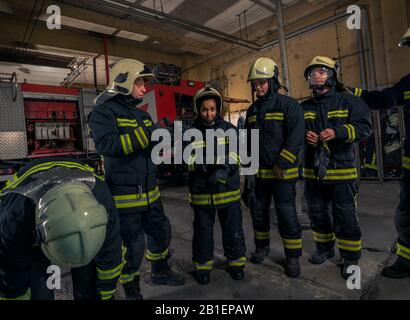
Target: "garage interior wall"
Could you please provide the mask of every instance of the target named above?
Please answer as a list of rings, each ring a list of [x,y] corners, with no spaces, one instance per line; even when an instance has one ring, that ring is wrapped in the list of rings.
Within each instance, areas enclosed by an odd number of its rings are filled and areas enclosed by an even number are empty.
[[[290,80],[292,85],[291,95],[298,99],[304,99],[310,95],[303,73],[307,65],[314,56],[323,55],[331,57],[340,58],[343,81],[350,86],[359,86],[383,88],[394,84],[410,70],[410,54],[408,50],[398,47],[398,42],[410,24],[410,0],[365,0],[361,1],[340,1],[336,4],[345,3],[337,8],[331,5],[326,9],[313,14],[317,8],[310,3],[304,2],[284,11],[285,27],[285,33],[299,29],[334,15],[344,12],[349,4],[354,4],[366,9],[369,17],[370,36],[373,52],[365,51],[366,75],[367,80],[363,78],[360,66],[360,54],[357,39],[357,30],[348,30],[345,19],[340,22],[287,41]],[[251,52],[247,49],[227,47],[226,53],[204,63],[187,58],[183,61],[185,65],[185,77],[194,80],[205,81],[220,80],[224,96],[230,98],[251,100],[250,86],[246,82],[249,69],[255,59],[262,56],[272,58],[281,66],[280,62],[279,45],[263,52]],[[248,30],[250,35],[258,36],[270,35],[270,41],[274,40],[275,15]],[[369,79],[369,54],[373,54],[374,60],[375,77],[373,85]],[[250,103],[230,103],[227,107],[232,112],[246,109]],[[298,16],[300,17],[300,12],[305,12],[307,17],[303,20],[303,24],[291,22]]]

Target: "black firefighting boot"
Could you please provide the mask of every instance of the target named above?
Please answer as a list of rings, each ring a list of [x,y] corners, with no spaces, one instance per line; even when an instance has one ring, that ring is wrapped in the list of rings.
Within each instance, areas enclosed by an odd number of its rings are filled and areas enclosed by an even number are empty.
[[[270,249],[269,246],[265,246],[267,247],[256,247],[256,249],[254,253],[252,253],[252,256],[250,260],[255,264],[258,264],[263,262],[265,258],[269,253]]]
[[[343,262],[341,266],[341,275],[343,279],[348,280],[348,279],[352,274],[353,273],[348,273],[348,271],[347,271],[350,266],[357,266],[359,265],[358,260],[349,260],[343,259]]]
[[[143,297],[141,293],[140,284],[140,278],[139,276],[135,276],[135,278],[131,281],[127,283],[124,283],[123,286],[127,301],[128,300],[143,300]]]
[[[199,271],[195,271],[195,278],[200,285],[205,285],[209,283],[210,281],[210,271],[208,270],[197,270]]]
[[[158,261],[152,261],[151,276],[151,283],[155,285],[159,285],[178,286],[185,284],[185,280],[184,276],[173,272],[168,263],[166,259],[163,259]]]
[[[288,277],[293,278],[298,278],[301,274],[301,268],[299,263],[299,259],[295,257],[288,257],[287,260],[285,267],[285,273]]]
[[[313,264],[318,265],[322,264],[328,259],[330,259],[334,257],[335,256],[335,252],[334,248],[331,249],[326,251],[322,250],[315,250],[311,257],[309,258],[309,262]]]
[[[244,272],[243,267],[231,266],[229,268],[228,266],[228,271],[233,280],[243,280],[245,276]]]
[[[401,257],[397,257],[397,258],[393,265],[383,268],[382,272],[381,274],[385,277],[395,279],[401,279],[410,276],[410,262]]]

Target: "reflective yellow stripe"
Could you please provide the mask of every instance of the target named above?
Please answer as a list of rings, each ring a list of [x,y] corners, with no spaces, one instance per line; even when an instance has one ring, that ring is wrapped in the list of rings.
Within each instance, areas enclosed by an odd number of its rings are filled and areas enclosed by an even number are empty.
[[[13,177],[13,180],[9,180],[5,187],[0,191],[2,192],[9,188],[12,189],[16,187],[21,183],[27,178],[33,174],[39,172],[51,169],[55,167],[62,167],[72,169],[77,169],[90,172],[95,177],[102,180],[98,175],[94,174],[94,169],[88,166],[73,162],[57,161],[53,162],[47,162],[34,166],[28,170],[19,177],[16,173]],[[0,193],[0,197],[4,194]]]
[[[363,90],[364,89],[356,88],[355,87],[355,91],[354,95],[360,97],[361,97]]]
[[[255,123],[257,119],[257,116],[255,115],[250,117],[249,116],[248,123],[251,123],[249,124],[254,123]]]
[[[117,289],[112,289],[114,290],[105,291],[101,291],[99,292],[102,300],[107,300],[111,298],[115,294],[116,290]]]
[[[138,127],[137,121],[136,120],[126,119],[117,118],[117,123],[118,127],[134,127],[134,128]]]
[[[122,147],[125,155],[127,155],[133,152],[133,150],[130,137],[129,134],[125,134],[120,136]]]
[[[233,191],[222,193],[212,195],[214,204],[218,205],[219,204],[225,204],[237,201],[241,199],[240,189],[238,189]]]
[[[410,170],[410,157],[403,157],[403,163],[402,161],[403,168]]]
[[[15,298],[11,298],[1,297],[0,295],[0,301],[4,301],[8,300],[6,301],[19,300],[30,300],[31,298],[31,292],[29,288],[24,294]]]
[[[247,259],[246,257],[242,257],[236,260],[229,260],[229,266],[234,267],[241,267],[245,266]]]
[[[129,282],[133,281],[135,277],[140,275],[140,272],[138,271],[130,274],[121,274],[120,281],[121,284],[129,283]]]
[[[339,249],[341,249],[349,251],[360,251],[362,248],[362,242],[361,240],[355,241],[347,240],[337,239],[337,245]]]
[[[397,255],[402,257],[408,260],[410,260],[410,249],[399,243],[397,243],[397,249],[396,253]]]
[[[263,119],[268,120],[284,120],[284,114],[281,112],[277,112],[275,113],[266,113],[265,116],[265,118]]]
[[[410,100],[410,91],[405,91],[404,94],[404,100]]]
[[[349,110],[335,110],[337,111],[332,111],[328,112],[328,119],[335,118],[339,118],[348,117],[349,115]]]
[[[213,266],[213,261],[208,261],[202,264],[198,262],[194,262],[195,268],[195,269],[199,271],[200,270],[212,270]]]
[[[156,261],[165,259],[168,255],[169,251],[167,248],[164,252],[160,253],[152,253],[151,251],[147,250],[145,257],[147,260],[152,261]]]
[[[145,149],[146,147],[146,146],[140,135],[137,130],[136,128],[134,131],[134,133],[142,149]]]
[[[287,150],[285,149],[283,149],[280,154],[283,157],[293,164],[296,161],[297,157]]]
[[[140,127],[136,130],[139,130],[142,138],[144,140],[145,144],[145,145],[147,148],[149,144],[149,140],[143,128],[141,127]]]
[[[188,171],[192,171],[191,172],[195,171],[195,161],[197,157],[196,155],[191,155],[188,161]]]
[[[237,153],[233,152],[230,152],[229,155],[229,157],[233,159],[234,160],[236,164],[240,166],[241,165],[241,161],[240,157]]]
[[[301,249],[302,247],[302,239],[287,239],[283,238],[282,240],[283,240],[284,247],[288,249]]]
[[[97,274],[99,279],[102,280],[110,280],[115,278],[121,275],[121,272],[123,267],[125,263],[125,261],[123,261],[123,262],[114,268],[106,270],[101,269],[97,267]]]
[[[327,242],[331,242],[335,240],[336,238],[334,233],[331,233],[325,234],[313,231],[314,239],[317,242],[325,243]]]
[[[254,233],[254,235],[255,239],[260,240],[269,240],[270,238],[270,234],[269,230],[268,232],[260,232],[255,230]]]
[[[373,153],[372,158],[372,160],[370,164],[368,164],[364,162],[364,168],[376,170],[378,169],[377,164],[377,162],[376,153]]]
[[[153,125],[152,121],[150,120],[146,120],[148,119],[144,120],[143,121],[145,125],[145,126],[149,127]]]
[[[232,191],[223,193],[215,194],[193,194],[189,193],[189,202],[194,205],[210,205],[214,204],[217,205],[222,204],[226,204],[240,200],[241,196],[240,191],[240,189],[239,189]]]
[[[146,193],[137,194],[117,195],[113,197],[115,202],[116,208],[119,209],[138,207],[142,206],[146,206],[149,204],[147,203],[152,203],[160,198],[160,194],[158,186],[156,186],[153,190],[148,193],[148,197]]]
[[[229,144],[229,142],[228,137],[220,137],[222,138],[217,138],[217,143],[223,145]]]
[[[317,116],[316,112],[304,112],[304,116],[305,120],[315,120]]]
[[[355,168],[351,168],[353,169],[334,169],[332,170],[328,169],[325,176],[323,180],[346,180],[357,179],[358,177],[357,169]],[[315,176],[314,169],[303,168],[303,176],[306,178],[310,179],[319,180],[319,177]]]
[[[259,169],[257,175],[258,179],[279,179],[274,174],[273,169]],[[289,169],[283,170],[284,176],[283,178],[280,178],[280,180],[286,180],[295,179],[299,177],[299,169],[297,168],[291,168]]]
[[[356,139],[356,130],[354,126],[349,124],[345,125],[342,125],[347,129],[348,133],[348,140],[347,138],[346,142],[353,143]]]
[[[192,145],[194,149],[199,148],[204,148],[206,145],[205,141],[196,141],[192,143]]]

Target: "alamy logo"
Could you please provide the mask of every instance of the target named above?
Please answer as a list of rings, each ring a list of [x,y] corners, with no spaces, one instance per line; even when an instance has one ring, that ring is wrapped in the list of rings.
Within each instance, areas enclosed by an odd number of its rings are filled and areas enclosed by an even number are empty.
[[[151,158],[155,165],[164,164],[185,164],[190,165],[193,160],[198,164],[236,164],[240,163],[243,167],[241,173],[243,175],[255,175],[259,166],[259,130],[239,130],[231,129],[224,131],[221,129],[207,129],[205,135],[200,130],[193,128],[183,131],[182,122],[175,120],[173,133],[165,129],[157,129],[152,132],[151,140],[159,143],[154,146],[151,153]],[[173,155],[171,158],[169,154]]]
[[[347,9],[346,13],[350,14],[350,15],[347,20],[347,28],[350,30],[360,30],[361,28],[361,9],[359,6],[355,5],[350,5]]]
[[[352,265],[347,268],[347,273],[350,274],[351,274],[347,280],[347,288],[350,290],[360,290],[361,288],[361,270],[359,266],[355,265]]]
[[[61,288],[61,270],[59,266],[55,265],[50,265],[47,269],[47,274],[51,274],[48,278],[46,284],[48,289],[51,290],[56,290],[54,289],[60,290]]]
[[[50,5],[47,9],[47,14],[50,15],[47,19],[47,22],[46,22],[48,30],[61,29],[61,10],[59,6],[55,5]]]

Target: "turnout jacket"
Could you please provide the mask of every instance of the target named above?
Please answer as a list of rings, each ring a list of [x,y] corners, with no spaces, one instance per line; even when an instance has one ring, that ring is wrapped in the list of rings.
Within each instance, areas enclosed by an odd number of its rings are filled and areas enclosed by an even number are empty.
[[[240,159],[238,153],[238,136],[236,128],[231,124],[218,117],[213,126],[204,126],[198,118],[191,127],[200,130],[205,141],[194,141],[192,144],[193,148],[188,165],[189,173],[189,201],[192,206],[223,208],[235,204],[240,204],[241,195],[240,192],[240,173],[239,175]],[[219,129],[225,132],[229,130],[235,134],[237,141],[229,141],[228,136],[215,138],[214,143],[214,150],[210,149],[211,147],[206,145],[206,129],[217,130]],[[205,164],[206,160],[206,152],[214,152],[213,164]],[[214,184],[210,180],[212,175],[218,179]],[[198,157],[202,154],[203,164],[199,164]],[[218,157],[217,149],[224,150]],[[232,148],[230,152],[229,143],[235,143]],[[223,153],[224,157],[220,157]]]
[[[324,130],[328,128],[335,129],[337,139],[327,142],[327,148],[329,152],[326,174],[321,180],[328,183],[343,182],[350,182],[358,179],[357,165],[358,155],[356,154],[354,144],[367,138],[372,134],[372,128],[370,110],[362,100],[346,92],[338,92],[333,88],[325,94],[316,96],[302,103],[306,125],[306,131],[312,131],[319,135]],[[307,144],[306,149],[304,168],[304,176],[306,179],[319,180],[317,173],[315,162],[318,147]]]
[[[369,91],[358,88],[354,89],[355,95],[361,97],[371,109],[379,110],[382,109],[388,109],[397,106],[404,106],[405,137],[404,146],[403,167],[409,174],[410,168],[410,74],[408,74],[392,87],[390,87],[380,91]]]
[[[6,191],[35,181],[35,174],[57,167],[61,167],[90,172],[95,172],[92,168],[80,162],[70,158],[46,158],[40,160],[36,160],[24,167],[14,175],[13,179],[7,182],[6,186],[1,190],[0,199],[0,300],[4,299],[8,300],[29,299],[30,295],[30,272],[32,249],[36,245],[35,232],[35,212],[36,204],[32,199],[16,193],[3,194]],[[114,205],[109,189],[100,177],[95,176],[97,180],[92,192],[96,199],[106,208],[108,215],[106,238],[101,249],[94,259],[97,275],[96,288],[102,300],[110,299],[114,294],[123,267],[122,246],[118,213]]]
[[[269,93],[265,96],[258,98],[256,102],[251,105],[247,112],[245,123],[245,129],[248,129],[248,142],[250,135],[250,129],[259,129],[259,162],[260,166],[257,175],[258,179],[280,179],[274,176],[273,167],[275,164],[284,171],[284,179],[289,181],[296,180],[299,176],[299,165],[303,154],[305,129],[302,108],[296,100],[290,97],[279,94]]]
[[[116,207],[121,214],[146,211],[152,203],[160,199],[160,194],[156,179],[156,168],[151,159],[151,134],[154,128],[152,120],[148,113],[135,107],[141,101],[134,99],[131,95],[127,96],[119,94],[95,107],[88,117],[88,122],[97,152],[104,157],[105,179],[113,195]]]

